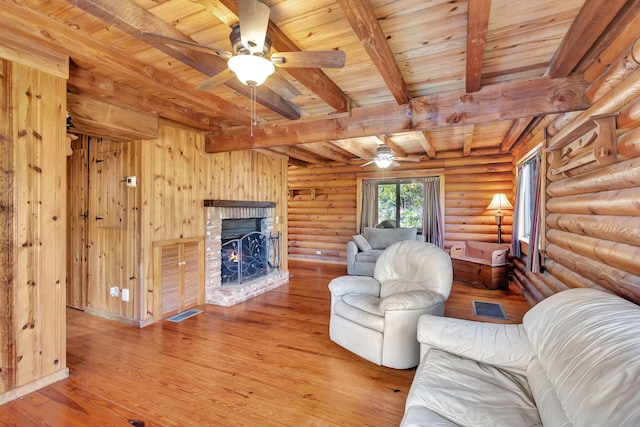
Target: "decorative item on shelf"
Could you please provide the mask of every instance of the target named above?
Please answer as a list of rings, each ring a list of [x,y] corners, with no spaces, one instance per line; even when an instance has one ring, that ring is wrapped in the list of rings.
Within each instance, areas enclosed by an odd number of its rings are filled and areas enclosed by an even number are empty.
[[[291,198],[295,197],[297,195],[302,194],[303,191],[309,190],[311,199],[315,201],[316,195],[316,188],[297,188],[293,189],[289,189],[288,192],[288,197]]]
[[[487,209],[492,210],[497,210],[496,216],[495,216],[498,229],[498,243],[502,243],[501,240],[501,230],[503,218],[503,209],[513,209],[513,207],[509,201],[504,193],[495,193]]]
[[[560,132],[549,140],[549,145],[546,151],[549,153],[549,166],[552,175],[572,176],[592,170],[596,168],[615,163],[617,158],[616,118],[620,113],[616,113],[597,115],[592,116],[570,132]]]

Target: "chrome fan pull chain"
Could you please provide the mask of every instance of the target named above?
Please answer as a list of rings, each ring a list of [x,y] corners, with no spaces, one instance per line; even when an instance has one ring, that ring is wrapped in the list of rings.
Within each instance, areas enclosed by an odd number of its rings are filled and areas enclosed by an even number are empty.
[[[256,92],[257,88],[255,83],[249,81],[250,91],[250,138],[253,138],[253,129],[254,125],[257,125],[256,114]]]

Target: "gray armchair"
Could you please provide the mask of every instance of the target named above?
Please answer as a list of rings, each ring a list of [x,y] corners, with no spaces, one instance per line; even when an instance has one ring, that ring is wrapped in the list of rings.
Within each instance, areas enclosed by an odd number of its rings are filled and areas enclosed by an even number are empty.
[[[351,275],[355,275],[372,276],[375,266],[377,260],[386,248],[397,242],[407,240],[414,240],[418,239],[416,227],[406,228],[378,228],[366,227],[362,235],[353,236],[353,240],[347,243],[347,272]]]
[[[445,302],[449,296],[453,280],[452,264],[449,255],[435,245],[414,240],[408,240],[393,244],[385,250],[376,262],[373,277],[361,276],[342,276],[332,280],[329,285],[331,296],[330,335],[331,340],[358,355],[376,364],[404,370],[418,365],[419,359],[419,344],[417,340],[417,319],[423,314],[443,315]]]

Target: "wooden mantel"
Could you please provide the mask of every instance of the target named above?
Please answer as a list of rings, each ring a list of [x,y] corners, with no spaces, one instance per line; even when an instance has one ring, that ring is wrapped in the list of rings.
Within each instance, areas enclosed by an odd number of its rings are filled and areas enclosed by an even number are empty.
[[[273,208],[277,205],[275,202],[261,201],[248,201],[226,200],[219,200],[205,199],[204,202],[204,207],[243,207],[266,208]]]

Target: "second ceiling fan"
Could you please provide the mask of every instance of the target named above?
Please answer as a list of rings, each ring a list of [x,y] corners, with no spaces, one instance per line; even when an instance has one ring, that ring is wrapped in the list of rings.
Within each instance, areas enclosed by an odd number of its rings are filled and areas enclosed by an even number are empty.
[[[345,52],[340,50],[306,51],[278,52],[268,57],[272,42],[267,32],[270,14],[270,7],[258,0],[238,0],[238,11],[239,23],[233,27],[230,36],[231,45],[235,53],[191,41],[184,40],[151,32],[142,33],[142,40],[195,50],[216,55],[228,60],[228,69],[215,75],[198,85],[195,89],[204,90],[211,90],[227,81],[235,76],[243,83],[252,87],[260,85],[275,71],[275,67],[286,68],[342,68],[345,64]]]
[[[377,146],[376,155],[373,159],[369,159],[369,161],[361,165],[361,167],[364,167],[373,163],[374,163],[380,168],[384,169],[390,166],[399,166],[399,161],[419,162],[421,160],[417,157],[402,157],[396,156],[392,153],[390,147],[383,145],[378,147]]]

